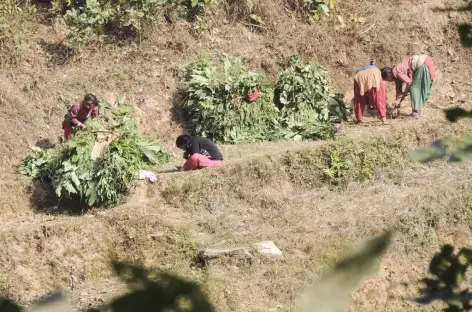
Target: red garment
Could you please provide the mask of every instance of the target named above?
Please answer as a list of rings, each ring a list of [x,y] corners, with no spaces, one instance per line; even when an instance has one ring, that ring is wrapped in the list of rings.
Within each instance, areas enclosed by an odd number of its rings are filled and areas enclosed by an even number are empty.
[[[73,136],[73,128],[71,122],[67,121],[69,120],[64,120],[62,127],[64,131],[64,137],[66,141],[71,140]]]
[[[73,135],[73,131],[74,127],[78,127],[84,123],[87,119],[92,118],[92,119],[98,117],[99,113],[99,108],[95,105],[88,111],[83,104],[83,101],[76,101],[71,107],[69,114],[67,114],[65,119],[62,125],[64,132],[64,137],[66,141],[72,139]]]
[[[248,95],[248,99],[250,102],[254,102],[258,99],[260,95],[258,91],[257,90],[250,92]]]
[[[426,57],[425,62],[423,62],[427,65],[430,75],[432,81],[433,79],[433,81],[437,79],[437,74],[436,72],[434,63],[432,58],[430,57]]]
[[[377,109],[381,118],[386,117],[387,112],[386,93],[385,82],[381,79],[379,90],[375,88],[370,88],[364,96],[360,96],[360,89],[358,84],[354,81],[354,108],[355,114],[357,121],[362,121],[366,105],[372,103]]]
[[[71,106],[70,115],[71,121],[73,126],[79,126],[87,120],[87,119],[92,118],[92,119],[98,117],[99,113],[99,110],[97,105],[93,106],[89,111],[83,104],[83,101],[77,101]]]
[[[185,163],[183,169],[184,171],[188,171],[201,169],[208,168],[213,168],[218,167],[222,165],[222,161],[220,160],[212,160],[206,156],[197,153],[190,156],[189,157]]]

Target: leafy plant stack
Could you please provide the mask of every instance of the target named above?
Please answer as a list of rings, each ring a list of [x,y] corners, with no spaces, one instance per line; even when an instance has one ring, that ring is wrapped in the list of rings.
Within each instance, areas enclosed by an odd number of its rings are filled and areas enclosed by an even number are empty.
[[[268,139],[267,135],[274,132],[278,126],[278,112],[273,103],[273,90],[268,82],[261,75],[247,70],[243,65],[241,59],[229,57],[224,57],[222,66],[216,66],[206,61],[197,62],[191,66],[187,92],[188,96],[184,106],[189,127],[194,134],[209,137],[218,142],[233,143],[241,143]],[[248,94],[257,89],[261,96],[253,103],[248,100]]]
[[[283,71],[278,79],[275,91],[275,102],[280,111],[280,116],[282,125],[291,131],[285,136],[288,138],[314,138],[321,139],[329,137],[333,135],[333,129],[330,123],[336,121],[347,120],[348,115],[345,103],[339,96],[335,94],[326,69],[302,61],[298,56],[292,56],[289,61],[289,66]]]
[[[20,165],[20,173],[39,179],[43,182],[51,185],[59,198],[77,199],[89,206],[110,205],[118,203],[120,196],[131,188],[139,170],[168,162],[170,155],[157,143],[146,138],[141,135],[133,118],[131,108],[124,103],[124,98],[122,97],[118,108],[113,109],[106,105],[101,108],[101,115],[98,119],[86,121],[87,128],[76,132],[72,140],[57,145],[53,148],[45,150],[35,149]],[[93,160],[91,156],[97,133],[111,132],[118,137],[106,148],[103,157]]]
[[[221,66],[216,66],[207,61],[200,61],[191,65],[188,80],[187,98],[183,106],[186,114],[187,124],[191,134],[208,137],[217,142],[230,143],[241,143],[285,138],[298,140],[305,139],[323,139],[332,137],[336,134],[332,123],[347,120],[349,113],[342,95],[335,94],[329,80],[328,74],[325,69],[303,62],[297,57],[292,57],[288,68],[281,74],[275,89],[269,81],[261,75],[247,70],[243,65],[241,59],[228,56],[224,56]],[[249,101],[248,95],[256,90],[260,93],[260,97],[254,102]]]

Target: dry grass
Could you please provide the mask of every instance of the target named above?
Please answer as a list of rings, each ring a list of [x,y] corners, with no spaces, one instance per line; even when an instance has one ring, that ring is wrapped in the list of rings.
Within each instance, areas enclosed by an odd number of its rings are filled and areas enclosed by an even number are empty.
[[[415,283],[426,271],[428,258],[442,243],[450,242],[464,246],[472,246],[468,233],[468,216],[464,212],[470,205],[471,198],[461,191],[471,186],[467,177],[471,170],[470,166],[446,166],[439,164],[428,169],[408,173],[392,182],[381,175],[370,185],[352,183],[344,190],[331,190],[327,188],[303,189],[286,180],[269,180],[263,177],[239,188],[237,197],[224,188],[213,191],[212,198],[221,198],[220,202],[204,200],[206,204],[202,205],[193,197],[183,199],[196,202],[194,208],[164,205],[151,198],[144,201],[131,203],[112,210],[91,213],[82,217],[51,217],[47,220],[33,220],[28,224],[5,224],[0,235],[4,243],[0,258],[3,265],[2,273],[11,285],[10,295],[21,301],[32,299],[58,286],[70,290],[77,308],[94,302],[95,298],[109,298],[123,291],[118,282],[110,277],[111,272],[107,262],[111,256],[161,268],[199,282],[206,289],[219,311],[268,311],[275,310],[292,311],[295,298],[302,288],[315,280],[324,269],[350,250],[355,244],[388,229],[396,229],[394,242],[383,260],[381,272],[366,284],[353,298],[353,311],[383,310],[396,311],[410,306],[406,299],[415,293]],[[274,240],[285,256],[285,261],[276,262],[258,258],[250,265],[229,260],[212,262],[209,267],[201,270],[190,269],[192,259],[198,248],[240,246],[267,239]],[[265,184],[255,193],[254,184]],[[405,289],[401,286],[402,282],[412,283]],[[217,176],[207,173],[213,180]],[[220,174],[221,184],[225,176]]]
[[[383,259],[380,272],[353,296],[352,311],[421,311],[405,299],[415,294],[415,281],[424,276],[428,261],[440,244],[447,243],[471,247],[470,233],[471,199],[466,190],[471,188],[470,167],[437,163],[427,167],[412,167],[405,155],[408,149],[449,133],[460,134],[470,130],[470,124],[462,123],[451,127],[442,121],[440,108],[454,104],[464,105],[471,98],[470,85],[462,77],[469,77],[471,53],[458,45],[456,26],[462,17],[448,18],[446,13],[432,13],[434,6],[457,5],[457,1],[442,2],[438,0],[424,2],[390,1],[341,1],[335,15],[318,24],[308,26],[289,0],[255,0],[252,10],[241,1],[228,0],[208,12],[206,23],[208,30],[196,30],[189,23],[158,24],[139,44],[99,46],[76,59],[71,58],[61,25],[35,23],[30,48],[16,66],[3,66],[0,78],[0,127],[3,131],[0,143],[0,219],[2,223],[0,230],[0,293],[26,303],[58,287],[68,290],[76,309],[98,304],[124,291],[123,287],[112,275],[108,262],[112,256],[160,268],[199,282],[209,295],[219,311],[293,311],[295,295],[357,243],[388,229],[397,230],[392,246]],[[343,93],[351,91],[353,69],[373,58],[382,66],[392,64],[421,49],[434,56],[440,72],[426,118],[419,122],[396,119],[391,127],[348,126],[346,139],[342,143],[282,142],[222,147],[228,163],[222,169],[166,176],[159,186],[141,186],[127,204],[105,211],[93,211],[81,216],[53,215],[35,212],[30,199],[29,180],[14,173],[16,166],[28,152],[28,146],[45,139],[55,142],[61,133],[60,125],[66,108],[56,100],[62,95],[80,96],[89,91],[110,99],[122,92],[127,92],[143,132],[160,140],[176,154],[175,163],[181,163],[180,152],[173,148],[174,137],[181,132],[179,117],[174,108],[182,101],[183,76],[186,66],[201,56],[219,58],[223,52],[246,56],[250,68],[263,72],[275,80],[287,56],[298,54],[329,69],[334,83]],[[273,262],[259,257],[251,265],[230,260],[217,261],[203,269],[190,269],[191,260],[199,248],[240,246],[267,239],[273,240],[285,253],[285,261]],[[330,144],[346,145],[351,158],[353,149],[362,148],[375,156],[371,183],[362,183],[365,173],[351,167],[337,186],[325,182],[326,161],[331,149]],[[261,16],[265,23],[264,29],[241,24],[251,13]],[[334,30],[337,13],[344,17],[348,27],[338,31]],[[366,20],[362,24],[350,20],[349,15]],[[359,167],[359,156],[350,160]]]
[[[278,156],[259,156],[247,163],[231,163],[220,169],[197,172],[189,176],[177,175],[162,181],[160,187],[146,186],[125,205],[106,211],[97,210],[80,217],[40,216],[4,222],[0,234],[3,243],[0,250],[1,273],[8,284],[9,295],[20,302],[27,302],[59,286],[69,291],[76,308],[99,303],[123,292],[121,284],[112,278],[109,260],[115,258],[160,268],[198,282],[207,292],[219,311],[292,311],[297,294],[326,268],[352,249],[355,244],[389,229],[397,230],[390,252],[385,256],[380,273],[366,284],[353,298],[353,311],[379,309],[395,311],[397,306],[408,307],[407,297],[415,293],[415,283],[424,273],[430,256],[442,242],[460,242],[461,246],[472,244],[467,237],[471,197],[462,191],[471,186],[468,177],[471,167],[447,165],[441,162],[414,170],[404,154],[412,145],[431,140],[434,136],[447,134],[422,127],[399,132],[396,137],[402,137],[404,141],[386,140],[384,136],[369,139],[363,143],[350,140],[323,147],[307,149]],[[343,187],[334,187],[328,183],[322,183],[326,157],[336,147],[351,145],[365,150],[379,161],[390,160],[382,169],[378,164],[372,183],[355,182],[362,179],[363,173],[356,173],[357,167],[347,169],[345,178],[352,180]],[[258,258],[250,264],[227,259],[210,263],[209,267],[198,269],[191,268],[193,258],[199,248],[243,246],[262,240],[274,240],[286,257],[280,262]],[[444,128],[446,132],[468,131],[469,126]],[[405,289],[398,285],[402,282],[413,283]],[[385,291],[377,294],[379,286]]]

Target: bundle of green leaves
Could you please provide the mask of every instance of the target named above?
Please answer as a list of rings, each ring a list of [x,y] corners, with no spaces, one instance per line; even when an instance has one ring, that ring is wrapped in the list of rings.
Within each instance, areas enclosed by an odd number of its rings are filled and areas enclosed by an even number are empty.
[[[329,79],[327,70],[323,68],[304,62],[298,56],[291,56],[288,68],[283,71],[280,76],[276,85],[278,97],[276,100],[281,108],[281,114],[287,123],[300,122],[312,122],[316,120],[326,121],[330,120],[328,104],[329,99],[334,96],[334,90]]]
[[[189,129],[195,135],[199,135],[210,138],[215,141],[227,143],[244,143],[277,138],[279,126],[278,121],[278,112],[273,103],[273,90],[267,80],[262,76],[254,72],[248,71],[244,66],[241,59],[225,56],[220,67],[205,61],[201,61],[193,64],[190,69],[188,76],[187,98],[184,104],[184,108]],[[254,102],[250,102],[247,95],[256,89],[261,96]]]
[[[282,73],[275,89],[262,75],[249,71],[244,67],[240,58],[225,56],[221,66],[216,66],[206,61],[200,61],[191,65],[187,78],[187,98],[184,104],[188,128],[192,134],[208,137],[215,141],[226,143],[239,143],[279,139],[283,138],[296,140],[311,139],[324,139],[331,138],[337,133],[332,123],[347,120],[350,114],[348,106],[344,101],[342,94],[335,94],[325,69],[303,62],[297,57],[292,57],[288,68]],[[248,99],[248,93],[259,90],[260,98],[252,104]]]
[[[45,151],[35,150],[20,164],[20,173],[40,179],[45,183],[51,184],[59,198],[77,199],[89,206],[111,205],[118,203],[120,197],[130,189],[140,169],[147,169],[155,165],[167,163],[171,156],[157,143],[143,137],[139,131],[133,118],[131,108],[126,105],[120,105],[117,109],[112,109],[106,106],[102,107],[100,119],[86,121],[87,128],[76,132],[72,140],[59,144],[53,148]],[[95,141],[96,133],[101,131],[111,131],[119,135],[107,148],[103,157],[93,161],[91,155]]]
[[[325,139],[333,137],[337,133],[331,124],[334,122],[346,121],[350,114],[342,94],[335,94],[326,69],[303,61],[297,56],[292,56],[289,61],[289,65],[281,74],[276,84],[274,101],[280,111],[280,122],[286,133],[283,137],[297,140],[304,139]]]

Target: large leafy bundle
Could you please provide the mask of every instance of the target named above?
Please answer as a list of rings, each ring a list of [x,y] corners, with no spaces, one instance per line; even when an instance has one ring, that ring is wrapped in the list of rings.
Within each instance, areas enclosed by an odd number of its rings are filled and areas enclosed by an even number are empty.
[[[282,116],[289,125],[295,123],[308,123],[318,121],[326,121],[330,120],[328,104],[328,100],[335,95],[329,79],[327,70],[323,68],[301,61],[298,57],[294,56],[290,60],[290,65],[280,76],[276,88],[278,96],[277,101],[281,110]]]
[[[35,150],[20,164],[20,172],[35,178],[41,178],[43,182],[50,183],[55,190],[58,197],[73,199],[77,198],[90,206],[95,205],[105,205],[116,204],[123,193],[129,190],[140,169],[146,168],[154,164],[161,164],[167,162],[171,156],[157,144],[143,137],[140,133],[132,116],[130,107],[123,105],[116,109],[103,108],[99,119],[87,121],[87,129],[78,131],[70,141],[59,144],[52,149],[43,151]],[[95,142],[97,133],[101,133],[109,131],[118,137],[108,146],[102,157],[93,161],[91,155]]]
[[[184,105],[189,128],[193,134],[204,136],[220,142],[233,143],[239,143],[270,139],[268,135],[278,129],[278,112],[273,103],[273,90],[268,82],[261,75],[247,70],[243,65],[241,60],[237,58],[225,57],[221,66],[215,66],[208,62],[201,61],[194,64],[190,70],[188,80],[187,98]],[[254,102],[248,101],[248,94],[257,89],[261,96]]]

